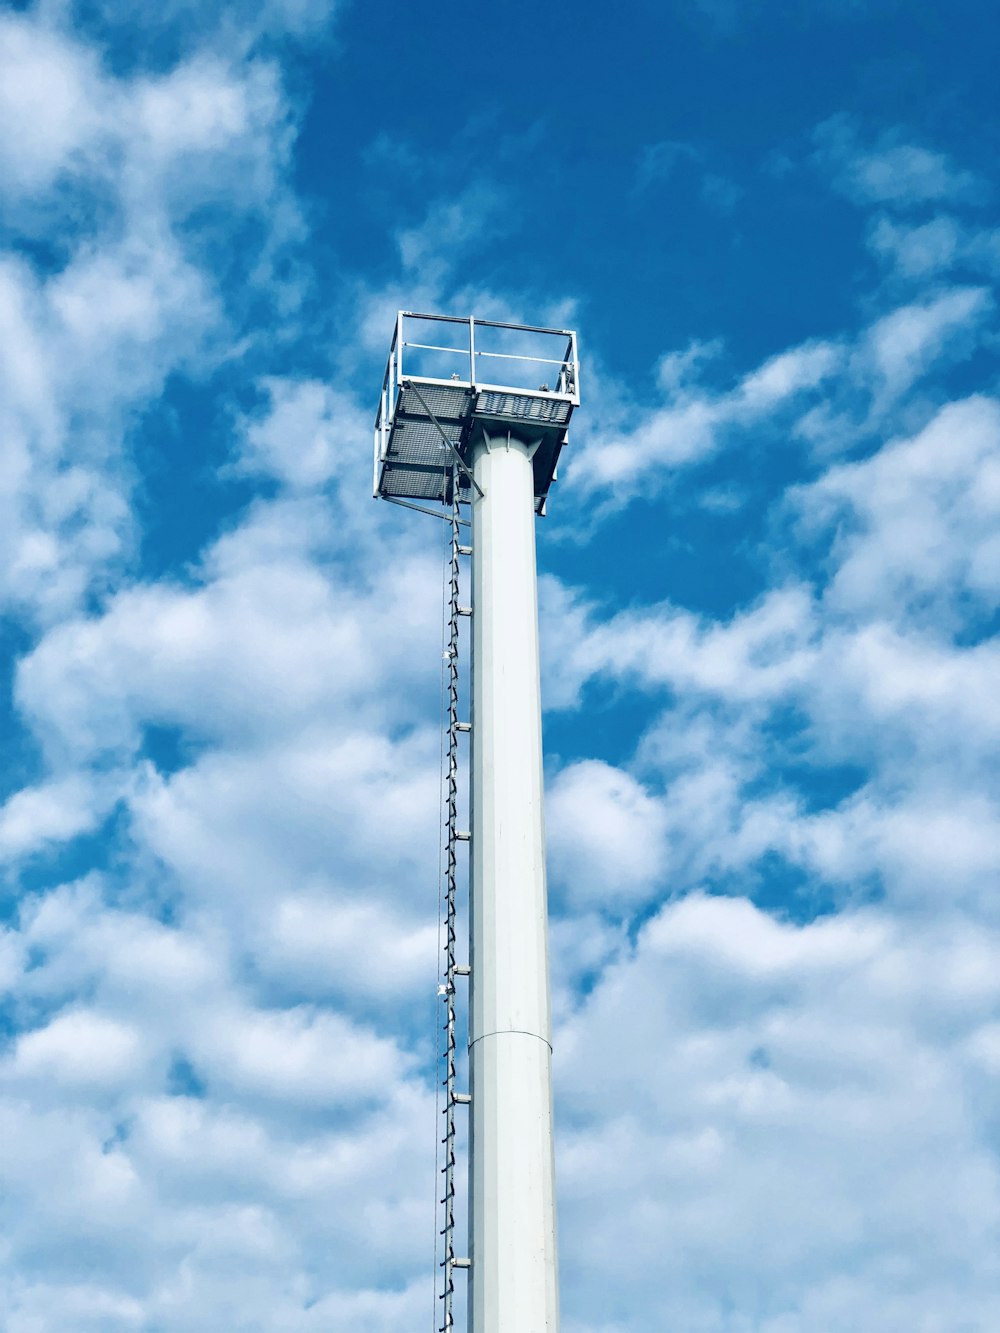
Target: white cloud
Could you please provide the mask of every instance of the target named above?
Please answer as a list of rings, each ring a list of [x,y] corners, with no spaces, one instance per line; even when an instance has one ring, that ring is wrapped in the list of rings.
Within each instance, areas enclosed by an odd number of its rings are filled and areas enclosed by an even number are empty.
[[[145,1319],[145,1312],[141,1301],[95,1284],[81,1283],[67,1284],[54,1292],[51,1286],[32,1287],[27,1284],[18,1284],[18,1289],[9,1293],[10,1333],[35,1333],[39,1329],[49,1327],[71,1327],[81,1333],[101,1333],[105,1330],[141,1329]]]
[[[812,343],[803,345],[769,359],[757,370],[747,375],[740,384],[738,392],[746,408],[752,411],[768,410],[803,390],[815,388],[826,380],[835,372],[841,360],[840,348],[828,343]]]
[[[902,632],[875,622],[852,630],[829,631],[806,697],[819,743],[830,756],[867,765],[875,761],[890,789],[910,789],[922,780],[931,784],[947,782],[959,804],[988,784],[991,752],[1000,720],[992,686],[998,663],[997,645],[993,640],[967,647],[956,647],[926,633]]]
[[[486,186],[471,186],[455,199],[435,202],[417,226],[401,230],[397,239],[403,269],[419,272],[422,280],[426,280],[426,268],[455,263],[459,251],[494,234],[500,225],[501,198],[494,188]]]
[[[235,335],[219,282],[230,256],[216,245],[217,211],[266,219],[259,250],[245,266],[244,287],[273,274],[274,256],[299,227],[296,209],[281,176],[289,149],[288,114],[274,66],[260,60],[239,68],[221,56],[196,53],[164,73],[117,77],[108,72],[95,48],[32,15],[4,18],[0,24],[0,69],[6,133],[0,132],[0,159],[10,184],[5,207],[13,243],[40,238],[54,247],[52,260],[34,266],[16,251],[0,253],[0,428],[6,441],[0,493],[3,508],[0,599],[5,606],[46,622],[77,606],[129,557],[134,543],[128,433],[136,412],[161,391],[170,373],[202,373],[216,365]],[[278,305],[293,298],[295,280],[271,286]],[[84,225],[73,231],[67,221],[77,213]]]
[[[223,915],[201,903],[172,926],[150,919],[145,900],[132,911],[109,906],[101,882],[92,881],[27,900],[17,935],[23,943],[17,1001],[25,1013],[44,1012],[17,1036],[0,1068],[0,1174],[4,1179],[3,1224],[11,1261],[0,1278],[4,1308],[25,1321],[90,1311],[138,1310],[179,1332],[205,1313],[230,1322],[246,1314],[248,1283],[266,1327],[319,1318],[305,1309],[378,1311],[384,1304],[363,1290],[387,1282],[399,1292],[426,1257],[433,1182],[420,1150],[435,1134],[432,1099],[414,1075],[414,1063],[392,1036],[354,1023],[342,1013],[299,1004],[275,1008],[257,998]],[[196,1089],[166,1088],[179,1056]],[[415,1296],[385,1299],[391,1312]]]
[[[435,975],[438,958],[437,928],[425,911],[404,914],[377,901],[352,901],[349,893],[341,889],[336,895],[300,894],[279,897],[263,924],[262,939],[256,944],[262,970],[271,976],[284,979],[299,991],[307,990],[318,999],[335,995],[350,1004],[360,998],[394,1001],[426,991],[429,979]],[[378,968],[372,969],[372,955],[377,940]]]
[[[917,385],[969,356],[991,338],[990,320],[996,305],[989,287],[953,286],[888,310],[853,337],[809,341],[769,358],[726,390],[699,383],[718,352],[718,343],[696,344],[661,358],[659,378],[666,403],[644,409],[612,395],[602,409],[599,377],[595,423],[586,429],[582,448],[574,448],[566,468],[568,486],[586,495],[597,493],[610,506],[621,505],[638,496],[654,497],[677,470],[699,464],[757,432],[767,432],[767,439],[792,436],[809,444],[815,453],[843,452],[892,428],[894,416]]]
[[[581,1331],[630,1326],[638,1307],[655,1323],[720,1333],[734,1328],[844,1333],[861,1326],[889,1333],[929,1315],[942,1328],[959,1319],[987,1328],[996,1310],[994,1233],[1000,1219],[1000,1184],[995,1161],[969,1122],[972,1103],[960,1041],[994,1011],[1000,997],[987,960],[992,946],[966,927],[904,931],[876,913],[850,914],[804,927],[781,925],[743,902],[693,897],[668,907],[642,930],[634,955],[611,968],[563,1033],[556,1058],[564,1126],[560,1164],[565,1200],[562,1225],[575,1236],[563,1264]]]
[[[724,350],[721,338],[707,342],[694,340],[685,349],[664,354],[657,364],[657,383],[665,393],[676,393],[683,389],[688,389],[699,379],[704,370]]]
[[[775,356],[742,378],[727,392],[690,384],[696,370],[715,355],[716,344],[696,345],[660,359],[659,382],[671,401],[645,412],[634,407],[623,412],[616,402],[611,420],[600,420],[588,430],[583,448],[574,450],[566,470],[569,485],[584,492],[608,490],[621,503],[637,494],[654,494],[661,487],[663,474],[708,459],[719,450],[730,435],[757,425],[796,402],[801,394],[817,388],[835,372],[842,359],[842,351],[833,343],[808,343]]]
[[[384,1330],[426,1297],[426,1286],[403,1278],[399,1255],[411,1267],[423,1259],[431,1230],[420,1223],[431,1181],[415,1177],[410,1163],[423,1136],[432,1131],[433,1107],[411,1093],[361,1127],[281,1134],[238,1111],[183,1097],[138,1099],[130,1108],[128,1140],[108,1144],[115,1125],[92,1115],[0,1107],[8,1198],[4,1219],[9,1250],[17,1259],[21,1276],[2,1279],[2,1300],[11,1327],[104,1329],[142,1326],[151,1319],[175,1333],[209,1319],[217,1326],[234,1327],[251,1316],[262,1327]]]
[[[989,792],[1000,719],[994,699],[998,660],[993,642],[958,648],[930,634],[842,615],[796,591],[772,596],[724,626],[700,627],[692,616],[668,607],[623,613],[598,626],[578,617],[562,642],[563,670],[578,685],[593,675],[658,693],[670,690],[678,700],[643,737],[638,756],[645,771],[659,776],[665,790],[636,834],[637,845],[657,857],[659,872],[641,896],[652,900],[714,880],[751,894],[767,883],[761,860],[770,854],[807,872],[815,895],[823,886],[841,893],[881,891],[897,904],[932,906],[947,897],[987,916],[1000,867],[996,856],[1000,810]],[[868,780],[857,795],[845,794],[820,813],[810,814],[797,784],[838,765],[849,765]],[[566,858],[577,829],[558,803],[554,865]],[[600,847],[586,828],[579,834],[582,859],[600,871]],[[793,723],[783,745],[771,739],[773,721],[792,710]],[[800,770],[791,782],[780,774],[789,761]],[[618,874],[627,878],[628,853]]]
[[[76,1010],[61,1013],[43,1028],[22,1033],[17,1040],[12,1064],[6,1076],[14,1081],[43,1079],[50,1088],[109,1089],[118,1093],[140,1064],[141,1034],[134,1028],[98,1013]]]
[[[309,488],[323,485],[344,469],[355,449],[355,442],[367,436],[369,425],[350,398],[319,381],[289,381],[269,377],[261,385],[269,397],[269,410],[265,417],[245,422],[240,467],[249,472],[259,472],[276,477],[295,488]]]
[[[419,858],[434,854],[437,775],[435,737],[421,733],[414,740],[393,745],[377,732],[318,732],[314,729],[297,744],[250,748],[232,754],[213,752],[168,780],[151,776],[133,798],[132,810],[142,839],[195,894],[231,905],[243,900],[248,913],[259,903],[333,874],[345,877],[359,895],[393,899],[412,878]]]
[[[702,180],[701,195],[705,205],[719,214],[728,215],[732,213],[744,195],[744,188],[727,177],[708,171]]]
[[[832,531],[834,573],[828,596],[839,608],[895,616],[906,610],[918,618],[933,614],[936,625],[947,625],[962,615],[970,598],[987,614],[1000,588],[1000,408],[992,399],[976,397],[946,405],[916,436],[891,442],[866,460],[834,466],[816,482],[793,493],[809,528]]]
[[[997,413],[993,400],[980,397],[949,404],[915,434],[889,443],[859,462],[834,464],[814,482],[789,492],[801,521],[796,537],[830,544],[823,593],[804,586],[775,589],[725,622],[705,620],[669,603],[608,614],[552,582],[545,586],[546,624],[551,633],[550,698],[558,707],[577,706],[584,682],[596,678],[674,702],[642,738],[637,759],[664,789],[650,821],[650,846],[662,847],[658,873],[640,897],[647,902],[709,882],[750,894],[768,893],[768,856],[808,877],[798,895],[802,910],[813,911],[825,892],[837,901],[881,893],[897,908],[939,911],[949,902],[992,920],[1000,821],[992,776],[996,746],[996,644],[987,637],[997,591],[995,576]],[[833,787],[823,809],[810,811],[810,788],[829,771]]]
[[[973,173],[955,167],[945,154],[905,140],[900,129],[884,132],[872,146],[863,146],[858,124],[849,116],[837,115],[822,123],[815,132],[818,164],[831,174],[837,187],[860,204],[888,203],[903,208],[945,200],[978,200],[984,194],[984,185]]]
[[[18,858],[40,849],[52,842],[60,842],[92,830],[107,811],[115,796],[114,789],[94,781],[92,777],[78,774],[34,787],[25,787],[15,792],[0,809],[0,858]]]
[[[602,908],[612,913],[639,901],[659,879],[664,865],[666,816],[661,804],[631,775],[600,761],[590,760],[568,766],[557,775],[547,796],[546,819],[553,878],[562,885],[566,900],[575,906]]]
[[[859,886],[877,879],[893,905],[928,910],[970,910],[978,916],[995,918],[995,888],[1000,879],[1000,806],[983,796],[955,793],[945,788],[898,798],[861,794],[834,811],[803,819],[788,829],[784,851],[791,861],[800,863],[810,872],[842,886]]]
[[[88,230],[47,268],[8,258],[2,267],[8,560],[13,593],[48,622],[18,667],[15,704],[50,767],[0,810],[0,844],[13,862],[91,829],[119,797],[123,813],[103,872],[29,893],[0,937],[0,976],[10,986],[0,1114],[0,1297],[11,1331],[228,1328],[386,1333],[420,1319],[431,1303],[434,987],[439,547],[432,523],[411,527],[367,502],[367,419],[317,372],[253,375],[267,400],[256,414],[221,400],[235,427],[231,475],[277,481],[186,569],[160,581],[120,578],[133,539],[128,432],[167,379],[240,355],[238,296],[212,270],[236,219],[274,220],[254,261],[258,278],[302,221],[285,181],[292,124],[267,32],[308,30],[329,7],[295,0],[254,10],[167,5],[164,22],[191,26],[175,68],[111,73],[94,48],[12,18],[27,61],[64,76],[31,145],[6,141],[13,226],[43,236],[67,187],[93,203]],[[548,699],[571,708],[595,678],[640,710],[635,754],[614,764],[584,751],[553,776],[548,812],[559,913],[553,923],[567,1329],[595,1333],[646,1325],[712,1333],[843,1333],[995,1326],[1000,1188],[990,1146],[1000,1004],[996,975],[996,646],[982,640],[996,588],[996,404],[979,398],[939,408],[938,372],[987,334],[990,299],[979,287],[935,287],[877,298],[860,331],[804,341],[724,380],[718,342],[693,344],[659,362],[660,403],[649,411],[595,367],[602,421],[566,472],[627,499],[642,481],[709,458],[731,441],[807,436],[803,413],[839,414],[852,462],[803,461],[811,477],[773,517],[782,551],[760,594],[721,619],[670,603],[602,608],[591,591],[545,580]],[[397,238],[412,281],[358,292],[357,344],[335,353],[342,366],[386,345],[386,311],[424,301],[507,316],[523,297],[465,287],[455,260],[492,234],[490,190],[442,202]],[[974,187],[945,160],[889,140],[836,169],[860,198],[930,202]],[[970,262],[970,233],[881,222],[873,235],[911,282]],[[751,895],[809,919],[820,901],[830,915],[797,926],[750,903]],[[24,122],[37,94],[15,77],[4,94]],[[772,888],[784,874],[805,880],[802,894]]]
[[[27,193],[47,188],[62,172],[73,167],[82,150],[102,127],[99,60],[94,52],[33,21],[9,13],[0,19],[0,167],[4,172],[6,203]]]
[[[5,215],[17,237],[56,239],[51,264],[4,256],[3,395],[6,604],[43,622],[19,672],[27,722],[46,743],[50,769],[2,807],[0,839],[11,862],[91,829],[120,796],[129,832],[109,840],[107,873],[21,897],[19,919],[0,935],[0,967],[13,1029],[3,1049],[0,1125],[4,1262],[0,1267],[0,1304],[11,1332],[193,1327],[358,1328],[385,1333],[425,1304],[425,1263],[432,1238],[434,1106],[413,1053],[431,1042],[437,935],[412,893],[416,866],[433,863],[437,748],[423,701],[397,689],[415,659],[427,662],[427,701],[433,708],[438,637],[438,533],[406,530],[386,544],[373,505],[340,520],[327,499],[297,494],[251,508],[177,584],[121,580],[134,541],[129,431],[172,373],[204,374],[239,349],[241,301],[285,302],[290,285],[267,267],[301,222],[285,178],[291,121],[275,65],[224,48],[222,23],[177,5],[193,21],[174,68],[145,71],[142,41],[113,75],[95,47],[20,18],[21,54],[60,92],[34,111],[34,82],[11,78],[3,89],[13,121],[39,120],[35,139],[0,146],[11,183]],[[244,465],[301,492],[358,481],[368,461],[348,459],[336,432],[358,430],[357,409],[315,381],[269,378],[269,415],[236,423]],[[293,1],[253,14],[254,42],[278,28],[315,31],[330,6]],[[178,772],[161,774],[135,757],[150,726],[178,736]],[[249,219],[265,234],[234,288],[225,283],[233,227]],[[72,196],[87,224],[81,233],[54,234],[52,220]],[[386,1024],[387,1012],[424,994],[428,1019]],[[378,851],[374,885],[356,882],[356,862]],[[378,646],[367,636],[380,605],[386,636]],[[124,761],[102,777],[109,752]]]
[[[224,944],[207,929],[202,936],[163,924],[143,911],[109,907],[106,884],[100,877],[89,876],[83,880],[22,901],[19,937],[38,962],[21,980],[21,990],[33,1002],[50,1009],[78,993],[100,993],[105,1009],[127,1013],[132,1021],[142,1018],[147,1037],[154,1042],[154,1018],[184,1024],[187,1005],[200,1004],[226,982],[228,964]]]
[[[923,280],[959,269],[966,269],[993,277],[1000,271],[1000,231],[990,227],[970,227],[951,215],[941,214],[930,221],[917,224],[896,221],[885,215],[878,216],[869,231],[868,247],[881,259],[892,266],[897,275],[908,280]]]
[[[963,232],[954,218],[944,215],[916,226],[899,225],[884,214],[878,218],[869,235],[869,246],[877,254],[892,260],[904,277],[921,278],[936,275],[951,268],[960,252]]]
[[[976,341],[975,329],[994,308],[993,298],[986,288],[955,288],[925,303],[900,307],[876,322],[867,332],[861,355],[870,363],[877,381],[876,400],[897,398],[906,391],[947,351],[960,357],[971,350]]]
[[[780,697],[809,676],[817,656],[811,641],[816,632],[808,589],[797,587],[772,590],[758,605],[733,618],[729,625],[703,621],[685,610],[668,605],[650,609],[619,612],[608,619],[587,624],[584,616],[570,611],[575,637],[561,666],[563,677],[580,681],[603,673],[621,680],[634,680],[646,687],[702,691],[747,701]]]
[[[118,593],[103,616],[65,621],[49,633],[18,667],[18,698],[55,754],[112,752],[138,745],[144,724],[184,726],[199,737],[245,739],[309,721],[318,723],[328,709],[362,705],[381,717],[408,706],[387,688],[380,699],[371,692],[379,680],[387,685],[405,663],[425,661],[430,682],[437,662],[439,568],[424,555],[403,565],[384,561],[368,571],[374,585],[354,587],[330,578],[296,545],[303,535],[293,527],[302,512],[294,506],[281,511],[273,544],[263,541],[256,523],[221,542],[208,558],[218,574],[193,587],[141,586]]]
[[[202,1030],[192,1034],[189,1049],[214,1090],[267,1100],[278,1099],[300,1106],[311,1105],[327,1115],[345,1105],[367,1100],[381,1100],[406,1068],[394,1043],[369,1031],[357,1028],[338,1014],[295,1008],[267,1013],[247,1008],[209,1015]]]

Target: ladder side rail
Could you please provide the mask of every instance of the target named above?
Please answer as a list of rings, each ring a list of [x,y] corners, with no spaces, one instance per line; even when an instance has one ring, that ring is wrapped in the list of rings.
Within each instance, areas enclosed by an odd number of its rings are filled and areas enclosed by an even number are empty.
[[[455,1256],[455,1218],[454,1214],[456,1155],[455,1107],[457,1103],[456,1070],[457,1026],[455,1002],[457,963],[457,852],[459,839],[458,820],[458,704],[460,588],[460,523],[457,475],[453,475],[453,496],[449,595],[447,683],[447,731],[446,824],[444,1001],[445,1005],[444,1105],[442,1113],[445,1119],[443,1142],[444,1149],[442,1213],[443,1268],[441,1333],[451,1333],[454,1324],[453,1307]]]

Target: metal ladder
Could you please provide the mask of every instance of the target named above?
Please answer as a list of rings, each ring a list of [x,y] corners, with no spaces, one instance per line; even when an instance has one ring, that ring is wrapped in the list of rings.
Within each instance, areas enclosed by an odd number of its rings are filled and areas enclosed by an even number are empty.
[[[445,1005],[443,1065],[444,1107],[443,1164],[439,1170],[443,1178],[443,1193],[439,1200],[440,1237],[443,1241],[441,1289],[437,1296],[442,1303],[439,1333],[450,1333],[453,1328],[454,1270],[470,1268],[470,1260],[455,1257],[455,1202],[456,1140],[455,1107],[471,1104],[471,1097],[458,1091],[456,1077],[456,978],[469,976],[470,968],[457,963],[458,844],[470,842],[471,834],[458,828],[459,735],[471,732],[471,723],[459,721],[459,618],[472,615],[472,608],[460,605],[460,556],[471,554],[471,547],[461,544],[457,467],[452,486],[453,499],[451,520],[450,569],[448,581],[448,644],[445,652],[447,677],[446,764],[444,791],[445,851],[443,909],[444,938],[442,964],[443,979],[437,990]]]

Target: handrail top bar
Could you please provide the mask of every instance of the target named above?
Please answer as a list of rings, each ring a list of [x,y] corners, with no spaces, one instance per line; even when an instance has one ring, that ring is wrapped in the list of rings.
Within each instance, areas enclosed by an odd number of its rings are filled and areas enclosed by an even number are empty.
[[[544,358],[515,353],[484,351],[477,350],[476,355],[497,359],[508,359],[524,361],[533,363],[566,366],[569,358]]]
[[[465,380],[452,380],[436,377],[412,375],[406,374],[400,384],[432,385],[447,388],[473,388],[481,392],[503,393],[546,400],[563,399],[576,403],[575,397],[555,390],[533,390],[521,387]]]
[[[535,333],[573,337],[573,330],[536,326],[466,317],[424,313],[402,310],[398,313],[404,317],[455,323],[468,326],[472,323],[481,326]]]
[[[485,351],[476,349],[474,354],[478,357],[489,357],[497,359],[510,359],[524,361],[532,363],[565,366],[567,362],[565,358],[549,358],[535,357],[521,354]],[[457,355],[467,358],[470,354],[469,348],[454,348],[403,341],[402,347],[430,350]]]
[[[446,352],[468,357],[469,352],[467,347],[448,347],[405,341],[401,344],[405,347]]]

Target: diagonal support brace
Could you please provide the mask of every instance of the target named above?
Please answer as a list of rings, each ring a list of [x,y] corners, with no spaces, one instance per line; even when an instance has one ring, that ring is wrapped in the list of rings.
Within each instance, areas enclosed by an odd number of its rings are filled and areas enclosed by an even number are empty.
[[[412,380],[406,379],[401,381],[401,385],[411,390],[441,436],[442,440],[453,456],[456,465],[479,495],[483,497],[485,493],[470,471],[458,450],[429,406],[421,393]]]

